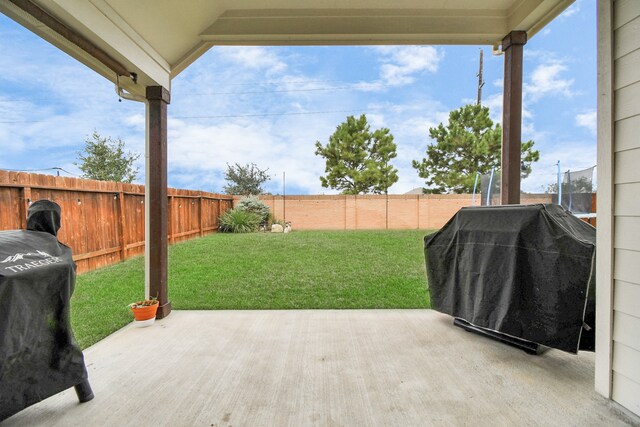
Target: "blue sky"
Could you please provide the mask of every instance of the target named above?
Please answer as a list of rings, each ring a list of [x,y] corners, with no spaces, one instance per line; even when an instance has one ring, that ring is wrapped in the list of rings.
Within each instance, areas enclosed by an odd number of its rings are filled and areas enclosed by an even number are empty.
[[[428,128],[447,121],[449,111],[476,100],[479,46],[382,46],[378,47],[215,47],[173,80],[169,110],[168,179],[172,187],[222,192],[226,163],[256,163],[273,177],[265,189],[275,194],[282,193],[282,172],[286,172],[286,194],[335,194],[321,186],[319,177],[324,171],[324,160],[314,155],[314,142],[326,143],[336,127],[350,115],[366,114],[372,128],[388,127],[396,139],[398,156],[392,162],[399,171],[399,180],[389,192],[401,194],[425,183],[411,166],[411,160],[422,158],[429,143]],[[144,105],[119,99],[111,83],[1,14],[0,18],[0,169],[37,170],[41,173],[57,173],[49,168],[63,167],[62,175],[82,174],[74,164],[87,136],[96,130],[103,136],[121,137],[130,151],[144,153]],[[580,0],[534,37],[525,45],[523,140],[533,139],[541,157],[530,177],[523,182],[523,191],[538,192],[555,180],[556,162],[560,160],[564,171],[596,165],[596,24],[595,1]],[[490,107],[493,120],[501,122],[503,56],[493,56],[490,46],[484,46],[484,73],[483,104]],[[144,183],[144,163],[141,155],[138,182]]]

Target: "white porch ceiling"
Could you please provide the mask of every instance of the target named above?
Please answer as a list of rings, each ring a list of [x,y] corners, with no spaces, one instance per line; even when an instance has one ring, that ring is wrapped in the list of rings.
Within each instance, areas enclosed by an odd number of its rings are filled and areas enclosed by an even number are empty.
[[[162,85],[169,88],[171,79],[214,45],[336,45],[391,44],[465,44],[498,46],[505,35],[514,30],[526,31],[529,39],[575,0],[319,0],[313,1],[277,0],[30,0],[76,33],[87,39],[138,76],[138,85],[125,78],[120,82],[129,92],[142,94],[146,85]],[[116,81],[115,73],[89,54],[23,11],[19,4],[29,0],[0,0],[0,12],[4,13],[112,81]]]

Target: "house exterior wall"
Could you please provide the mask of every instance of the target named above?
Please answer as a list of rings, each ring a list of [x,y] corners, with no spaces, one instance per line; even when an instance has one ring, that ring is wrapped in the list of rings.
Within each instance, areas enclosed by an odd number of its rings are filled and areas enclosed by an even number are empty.
[[[599,131],[598,135],[599,175],[601,171],[600,162],[605,162],[605,171],[599,196],[602,202],[602,190],[611,192],[611,209],[610,226],[606,217],[604,227],[600,215],[604,204],[599,204],[599,229],[602,239],[598,241],[598,251],[611,254],[609,277],[598,276],[599,295],[598,308],[605,317],[610,316],[609,344],[601,342],[597,355],[596,388],[605,395],[607,374],[603,371],[604,360],[608,360],[609,396],[616,401],[636,414],[640,413],[640,136],[640,3],[636,0],[600,0],[599,5],[599,48],[603,46],[603,51],[599,53],[599,87],[598,124],[606,128],[606,117],[609,117],[611,130]],[[608,38],[610,42],[610,50],[600,44]],[[602,261],[597,268],[607,266]]]

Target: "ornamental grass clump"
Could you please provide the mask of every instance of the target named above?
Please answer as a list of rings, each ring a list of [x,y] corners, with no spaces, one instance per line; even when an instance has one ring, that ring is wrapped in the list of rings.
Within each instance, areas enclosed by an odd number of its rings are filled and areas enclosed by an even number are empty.
[[[237,233],[248,233],[257,231],[261,221],[261,217],[255,213],[240,209],[237,207],[225,212],[220,218],[220,230],[223,231]]]

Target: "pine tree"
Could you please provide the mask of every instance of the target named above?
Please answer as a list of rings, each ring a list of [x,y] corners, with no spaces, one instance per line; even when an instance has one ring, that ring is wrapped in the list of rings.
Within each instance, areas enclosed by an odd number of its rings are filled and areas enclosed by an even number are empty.
[[[480,105],[467,105],[450,112],[449,121],[446,126],[441,123],[437,126],[429,129],[429,135],[436,143],[426,147],[426,157],[420,161],[414,160],[411,165],[417,170],[420,177],[425,179],[426,187],[424,192],[433,193],[469,193],[473,191],[476,173],[487,174],[494,168],[499,169],[501,161],[501,143],[502,131],[499,124],[494,124],[490,118],[488,108]],[[533,149],[534,141],[522,142],[521,150],[522,154],[522,179],[529,175],[532,163],[539,160],[539,151]]]
[[[319,178],[323,187],[341,190],[343,194],[361,194],[372,193],[379,194],[387,192],[389,187],[398,181],[397,169],[390,164],[390,160],[396,157],[396,147],[389,129],[383,128],[371,132],[364,113],[357,119],[353,116],[348,116],[346,121],[339,125],[334,133],[330,136],[328,144],[324,146],[317,140],[315,154],[324,157],[326,161],[325,171],[326,175]]]

